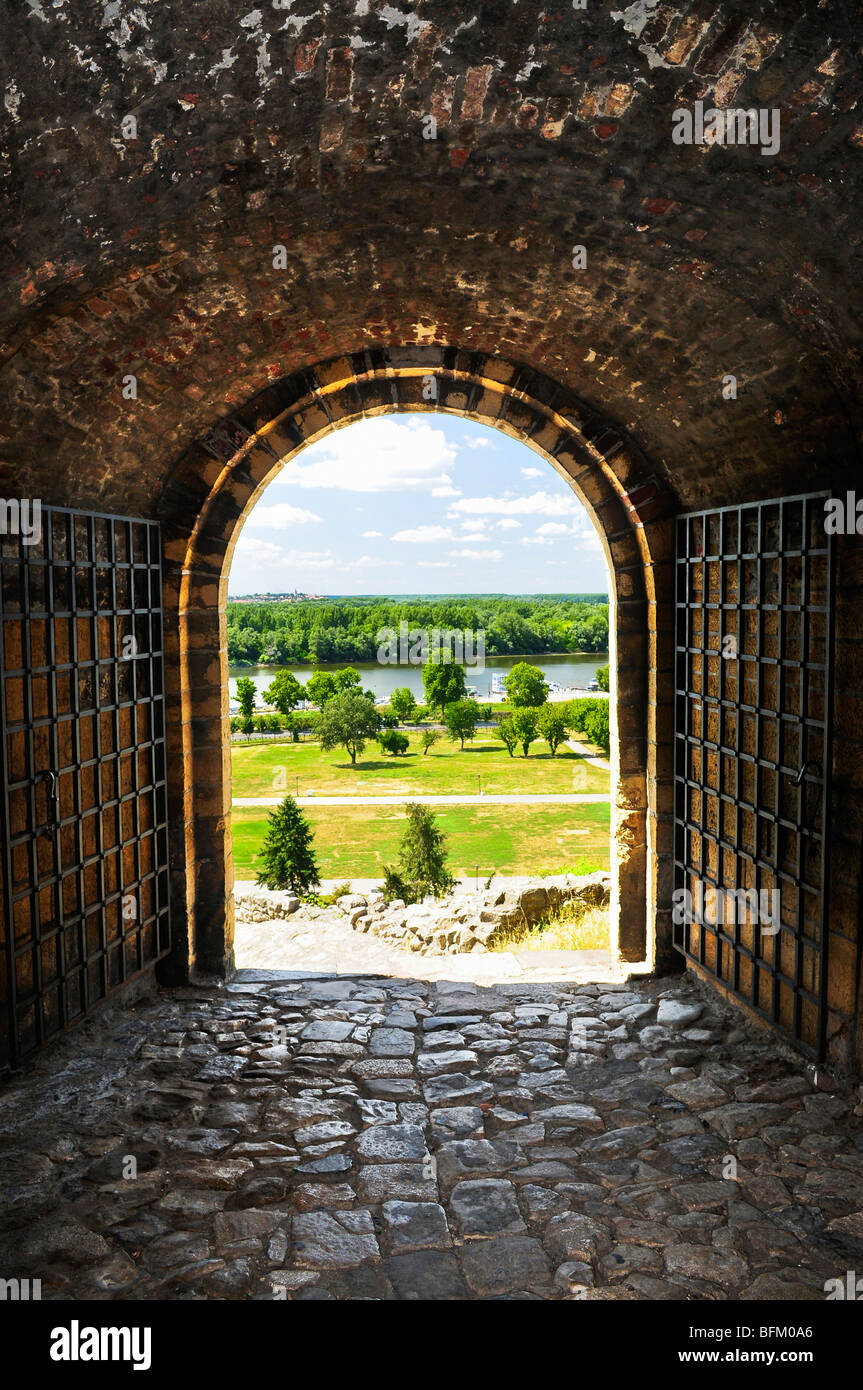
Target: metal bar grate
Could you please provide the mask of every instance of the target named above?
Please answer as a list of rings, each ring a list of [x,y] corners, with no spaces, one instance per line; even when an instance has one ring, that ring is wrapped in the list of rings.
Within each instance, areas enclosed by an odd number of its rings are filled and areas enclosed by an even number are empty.
[[[43,507],[41,538],[29,546],[19,536],[0,537],[0,755],[2,759],[3,903],[0,972],[0,1066],[14,1066],[169,950],[169,921],[160,530],[156,522]]]
[[[681,515],[677,522],[676,570],[675,871],[675,947],[811,1056],[823,1057],[826,1025],[828,848],[825,831],[830,796],[834,540],[824,532],[824,493]]]

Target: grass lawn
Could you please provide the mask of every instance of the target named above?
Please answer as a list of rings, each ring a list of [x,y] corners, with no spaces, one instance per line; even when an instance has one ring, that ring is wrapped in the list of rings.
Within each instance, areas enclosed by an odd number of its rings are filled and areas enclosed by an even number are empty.
[[[608,803],[563,806],[448,806],[437,808],[438,825],[449,835],[449,865],[455,875],[472,875],[478,863],[482,879],[493,873],[528,874],[609,867],[610,836]],[[394,864],[406,817],[401,807],[312,807],[305,812],[315,833],[315,845],[322,878],[382,877],[384,862]],[[256,872],[255,861],[266,831],[266,808],[234,808],[232,815],[234,867],[238,879],[254,878]]]
[[[232,746],[233,793],[235,797],[272,796],[281,792],[296,795],[298,778],[300,796],[311,790],[316,794],[347,795],[477,794],[479,774],[484,793],[600,793],[609,791],[609,773],[592,765],[564,745],[553,758],[544,742],[533,743],[528,758],[510,757],[501,742],[484,733],[461,749],[444,735],[428,754],[422,754],[419,734],[410,734],[410,752],[404,756],[384,755],[376,743],[369,743],[354,768],[344,750],[322,753],[318,743]]]

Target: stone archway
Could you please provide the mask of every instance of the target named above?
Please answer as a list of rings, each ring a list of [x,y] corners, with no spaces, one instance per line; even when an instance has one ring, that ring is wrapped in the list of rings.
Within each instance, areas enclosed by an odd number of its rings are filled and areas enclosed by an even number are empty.
[[[469,417],[502,430],[544,456],[572,486],[598,529],[612,578],[610,635],[612,686],[612,945],[623,959],[667,967],[672,959],[667,864],[671,816],[672,639],[670,622],[657,616],[671,611],[671,523],[675,501],[630,441],[570,392],[528,367],[459,349],[411,346],[335,359],[275,383],[209,431],[181,458],[160,500],[165,536],[166,691],[169,710],[171,847],[175,942],[171,978],[226,973],[232,966],[233,912],[230,813],[231,802],[225,609],[230,558],[245,519],[283,462],[330,431],[375,414],[436,409]]]

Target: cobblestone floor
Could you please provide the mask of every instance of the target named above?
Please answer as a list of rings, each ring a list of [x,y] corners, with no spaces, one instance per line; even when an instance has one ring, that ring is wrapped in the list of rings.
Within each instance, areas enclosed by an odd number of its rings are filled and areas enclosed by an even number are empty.
[[[504,982],[490,988],[464,981],[335,977],[241,978],[226,988],[175,991],[99,1018],[62,1041],[0,1092],[4,1202],[0,1232],[0,1277],[41,1278],[43,1299],[491,1299],[495,1298],[824,1299],[824,1282],[863,1265],[863,1113],[859,1093],[818,1090],[801,1062],[688,979],[609,984]]]

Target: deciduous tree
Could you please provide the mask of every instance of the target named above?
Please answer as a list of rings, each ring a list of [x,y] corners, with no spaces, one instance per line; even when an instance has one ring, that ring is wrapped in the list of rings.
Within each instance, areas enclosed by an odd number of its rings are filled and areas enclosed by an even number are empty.
[[[254,709],[257,690],[255,682],[248,677],[242,677],[237,681],[236,696],[239,703],[241,716],[247,720],[251,719]]]
[[[393,690],[390,697],[390,708],[399,720],[406,721],[413,715],[417,707],[417,703],[410,687],[405,686]]]
[[[568,730],[560,705],[547,703],[540,708],[538,715],[538,730],[541,737],[548,743],[552,756],[556,754],[557,749],[566,739]]]
[[[362,693],[350,690],[326,701],[319,716],[318,729],[322,751],[328,751],[338,746],[344,746],[349,754],[352,764],[356,764],[357,754],[364,752],[367,740],[377,737],[380,727],[380,719],[373,705]]]
[[[270,704],[276,707],[282,715],[287,716],[306,698],[306,691],[291,671],[283,670],[277,673],[271,683],[264,692],[264,699]]]
[[[447,704],[463,699],[466,693],[466,684],[464,667],[453,662],[449,652],[442,652],[429,661],[423,670],[423,682],[427,703],[438,710],[442,717]]]
[[[444,720],[449,736],[454,741],[459,739],[462,750],[466,739],[472,740],[476,734],[477,716],[477,707],[475,701],[468,699],[461,699],[445,705],[444,714]]]
[[[503,681],[508,701],[517,708],[536,708],[545,703],[548,692],[548,686],[540,669],[530,663],[520,662],[515,664]]]
[[[536,738],[538,731],[538,714],[534,708],[526,707],[516,708],[512,716],[512,723],[517,742],[522,748],[524,757],[527,758],[530,745]]]
[[[512,757],[514,750],[517,745],[518,740],[511,716],[508,716],[499,722],[496,729],[496,734],[502,741],[506,747],[510,757]]]

